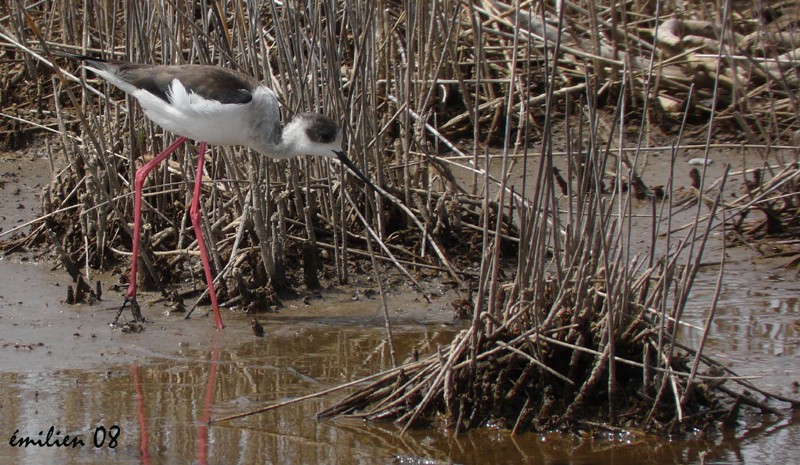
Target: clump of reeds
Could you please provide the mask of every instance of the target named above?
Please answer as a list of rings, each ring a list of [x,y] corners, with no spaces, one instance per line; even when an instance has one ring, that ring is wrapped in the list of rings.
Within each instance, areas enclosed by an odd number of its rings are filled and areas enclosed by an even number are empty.
[[[744,192],[727,203],[730,218],[726,228],[732,241],[745,243],[762,239],[786,239],[792,241],[800,235],[800,169],[796,152],[793,159],[775,159],[770,162],[765,161],[761,167],[747,169],[740,173],[744,180]],[[794,258],[795,264],[799,258]]]
[[[739,396],[721,385],[729,380],[746,383],[699,351],[680,344],[681,315],[711,230],[717,220],[725,178],[706,215],[695,220],[682,236],[661,233],[671,229],[670,200],[650,193],[642,203],[633,187],[637,150],[631,157],[609,149],[609,141],[626,129],[622,93],[614,123],[598,133],[591,130],[601,122],[595,106],[573,101],[577,122],[566,118],[567,151],[560,175],[552,149],[552,133],[546,133],[531,197],[515,204],[521,226],[518,264],[514,280],[502,281],[491,267],[500,260],[497,246],[502,237],[490,224],[486,231],[487,253],[481,272],[482,288],[475,303],[472,324],[450,344],[424,359],[410,361],[376,379],[320,414],[324,416],[346,414],[369,419],[393,419],[409,426],[438,420],[456,431],[492,422],[514,430],[637,427],[671,432],[694,427],[705,429],[726,417],[735,419],[740,400],[726,405],[718,396],[723,392],[738,400]],[[633,220],[633,210],[650,215],[650,221]],[[651,240],[645,247],[635,244],[644,236]],[[749,397],[744,401],[767,408]],[[667,251],[659,257],[655,250]]]
[[[641,105],[641,118],[646,122],[661,91],[654,83],[654,59],[646,63],[626,62],[619,71],[631,73],[636,78],[621,83],[610,124],[596,110],[602,89],[593,86],[599,70],[576,89],[558,87],[554,78],[546,87],[542,146],[531,194],[523,199],[504,197],[519,215],[520,231],[516,276],[511,281],[497,278],[502,236],[487,217],[484,239],[485,253],[471,325],[444,348],[422,360],[411,360],[381,376],[372,376],[368,384],[323,412],[322,416],[345,414],[367,419],[393,419],[408,428],[419,423],[439,422],[456,431],[492,422],[517,430],[632,427],[671,432],[694,428],[707,429],[735,421],[742,403],[773,412],[769,406],[724,385],[732,381],[754,389],[752,385],[703,354],[703,347],[689,348],[679,342],[681,316],[712,228],[721,221],[720,204],[727,176],[720,179],[715,196],[703,191],[703,176],[697,175],[697,190],[708,203],[694,202],[695,219],[682,234],[673,234],[671,200],[674,189],[671,173],[664,173],[665,188],[650,190],[637,173],[646,126],[635,126],[639,134],[631,153],[625,150],[630,106]],[[700,89],[686,88],[685,101],[671,111],[681,118],[678,147],[687,121],[695,117],[701,102],[707,103],[706,152],[725,112],[724,89],[718,86],[723,68],[718,60],[712,85]],[[556,169],[552,96],[561,90],[568,100],[562,145],[566,147],[566,160]],[[531,51],[521,38],[519,19],[535,20],[511,9],[511,62],[510,79],[516,79],[515,58]],[[498,96],[495,107],[525,108],[526,95]],[[506,177],[512,123],[506,118],[501,180]],[[633,211],[642,212],[641,200],[650,201],[651,223],[634,222]],[[572,64],[556,58],[546,69],[554,77]],[[718,34],[717,51],[722,55],[724,31],[707,22],[707,34]],[[714,301],[702,333],[704,342],[716,307]],[[796,125],[796,114],[782,125],[782,131]],[[565,36],[556,34],[551,38],[556,50]],[[642,235],[651,239],[645,247],[634,244]],[[514,146],[514,153],[527,154],[527,147]],[[519,118],[519,131],[527,129],[525,118]],[[747,118],[762,119],[764,114],[749,113]],[[579,94],[570,102],[570,90]]]

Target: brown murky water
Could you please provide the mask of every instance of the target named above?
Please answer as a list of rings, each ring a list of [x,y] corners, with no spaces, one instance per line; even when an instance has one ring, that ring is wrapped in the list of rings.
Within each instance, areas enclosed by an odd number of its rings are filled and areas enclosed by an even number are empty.
[[[259,316],[268,334],[262,339],[252,335],[248,317],[226,313],[227,330],[217,333],[209,319],[166,316],[156,302],[142,308],[151,321],[142,334],[122,334],[107,327],[120,301],[119,293],[107,292],[106,301],[94,306],[63,306],[67,277],[64,272],[14,256],[0,261],[0,464],[171,464],[186,463],[209,464],[498,463],[590,464],[733,463],[797,463],[800,455],[800,415],[788,412],[783,418],[745,413],[739,428],[711,438],[654,438],[627,434],[598,437],[524,434],[515,437],[491,427],[456,437],[444,430],[417,430],[400,437],[398,427],[390,423],[364,423],[349,419],[317,420],[315,414],[346,394],[339,392],[237,420],[208,425],[207,421],[312,393],[391,367],[379,301],[353,291],[332,291],[308,305],[291,301],[278,314]],[[762,376],[756,383],[770,390],[798,397],[794,382],[800,381],[800,293],[796,271],[783,269],[781,260],[768,261],[745,249],[729,250],[722,295],[706,353],[729,364],[742,375]],[[398,358],[402,360],[418,349],[424,355],[447,343],[459,326],[452,324],[445,298],[431,304],[411,293],[397,292],[390,297]],[[684,319],[702,327],[713,294],[718,268],[712,266],[700,275]],[[10,192],[6,182],[0,200],[4,230],[35,214],[37,199]],[[682,337],[696,346],[701,332],[687,329]],[[722,253],[718,246],[706,253],[711,262]],[[37,440],[46,443],[51,426],[50,447],[36,445]],[[33,184],[22,189],[38,192]]]

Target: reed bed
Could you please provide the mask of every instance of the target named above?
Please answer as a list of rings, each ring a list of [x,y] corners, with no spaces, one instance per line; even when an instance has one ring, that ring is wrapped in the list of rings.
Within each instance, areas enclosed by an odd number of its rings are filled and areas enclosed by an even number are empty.
[[[732,217],[721,197],[727,176],[709,191],[701,174],[697,188],[706,201],[689,204],[690,225],[673,231],[673,176],[665,172],[663,187],[647,186],[642,180],[643,152],[659,132],[672,138],[672,164],[688,139],[707,149],[719,139],[765,147],[791,143],[798,128],[798,43],[795,2],[755,2],[742,8],[730,2],[561,2],[437,1],[209,2],[129,1],[39,2],[18,0],[2,6],[0,27],[4,142],[9,148],[29,144],[33,133],[54,132],[44,149],[67,159],[44,194],[43,218],[29,234],[5,242],[6,249],[50,241],[65,263],[82,264],[83,270],[128,266],[131,216],[130,181],[134,169],[166,145],[169,137],[144,119],[136,105],[124,105],[118,93],[49,54],[54,49],[146,62],[218,64],[239,69],[267,82],[280,95],[286,113],[321,111],[344,124],[350,155],[389,195],[371,193],[336,166],[305,158],[276,163],[243,149],[214,148],[203,193],[204,222],[221,302],[248,312],[269,310],[286,289],[348,283],[356,272],[369,269],[378,284],[385,269],[414,286],[433,276],[463,289],[465,298],[453,304],[471,323],[449,346],[378,375],[323,414],[395,419],[407,427],[440,419],[455,431],[496,421],[516,431],[594,425],[640,427],[671,431],[733,419],[742,403],[773,411],[768,404],[725,387],[727,381],[756,387],[680,341],[681,316],[712,230]],[[191,154],[189,149],[154,173],[145,193],[144,277],[179,306],[182,299],[168,284],[200,276],[188,215]],[[649,239],[643,246],[633,236],[644,228]],[[762,183],[758,192],[777,192]]]

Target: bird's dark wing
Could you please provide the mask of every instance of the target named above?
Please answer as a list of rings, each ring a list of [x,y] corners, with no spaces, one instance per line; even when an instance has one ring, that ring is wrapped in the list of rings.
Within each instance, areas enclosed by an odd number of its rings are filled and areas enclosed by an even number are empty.
[[[210,65],[150,65],[100,59],[71,53],[54,51],[54,55],[83,61],[93,68],[107,72],[137,88],[145,90],[170,103],[169,95],[172,82],[177,78],[187,90],[207,100],[214,100],[224,104],[246,104],[252,100],[252,94],[259,84],[255,79],[242,73],[228,69]]]
[[[228,69],[204,65],[154,66],[131,64],[119,64],[117,74],[122,79],[137,87],[145,90],[168,102],[171,85],[174,80],[178,79],[188,92],[195,94],[207,100],[213,100],[225,104],[246,104],[252,100],[252,93],[257,85],[255,80],[245,75]]]

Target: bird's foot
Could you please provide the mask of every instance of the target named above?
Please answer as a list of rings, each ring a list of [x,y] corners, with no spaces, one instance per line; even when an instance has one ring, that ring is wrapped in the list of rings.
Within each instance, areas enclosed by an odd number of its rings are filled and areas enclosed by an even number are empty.
[[[142,315],[141,310],[135,296],[126,296],[125,299],[113,321],[110,326],[116,327],[119,319],[123,312],[126,306],[130,303],[131,309],[131,313],[133,318],[133,322],[137,323],[141,323],[146,321]]]

